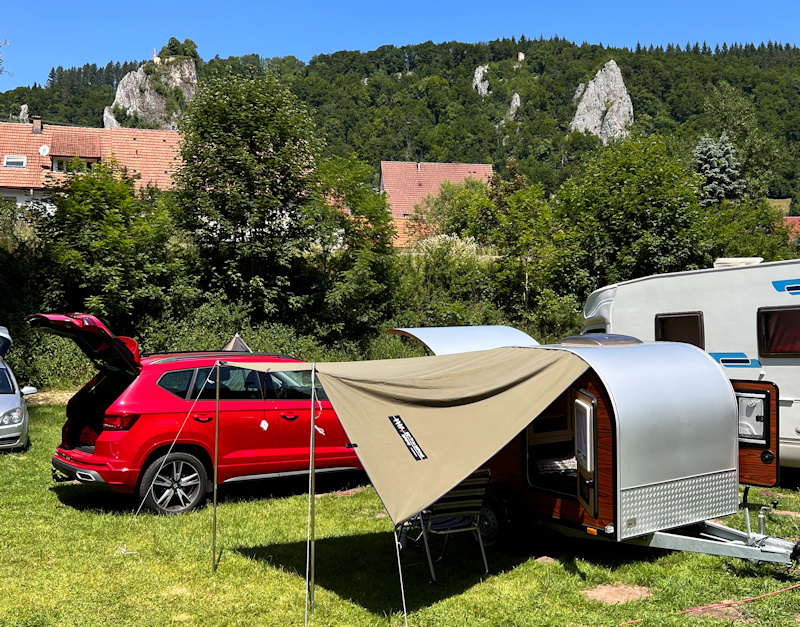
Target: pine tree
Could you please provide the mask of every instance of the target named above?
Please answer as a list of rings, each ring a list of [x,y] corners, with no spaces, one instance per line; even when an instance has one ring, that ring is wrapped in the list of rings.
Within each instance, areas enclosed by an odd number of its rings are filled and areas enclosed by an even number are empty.
[[[745,184],[740,175],[739,164],[734,147],[729,141],[727,136],[724,132],[717,142],[707,134],[702,136],[693,153],[698,172],[704,179],[701,189],[701,206],[706,207],[727,200],[738,200],[743,197],[745,190]]]

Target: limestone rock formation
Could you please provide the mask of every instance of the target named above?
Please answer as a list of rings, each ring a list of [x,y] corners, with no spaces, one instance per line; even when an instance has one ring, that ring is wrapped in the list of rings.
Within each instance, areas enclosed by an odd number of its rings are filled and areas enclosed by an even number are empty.
[[[507,116],[508,120],[514,120],[517,111],[521,105],[521,100],[519,94],[515,92],[513,93],[510,105]]]
[[[115,107],[123,109],[130,116],[136,116],[142,121],[159,129],[176,130],[180,110],[175,107],[176,100],[187,102],[193,98],[197,90],[197,68],[194,60],[190,58],[171,58],[164,60],[154,57],[154,62],[149,62],[138,69],[122,78],[118,85],[113,106],[105,108],[103,116],[104,128],[111,128],[120,126],[113,113]],[[176,89],[180,91],[181,97],[177,98]]]
[[[489,81],[485,76],[489,69],[489,65],[485,65],[481,66],[478,66],[475,71],[472,84],[473,89],[477,90],[481,97],[484,98],[492,92],[489,89]]]
[[[587,131],[599,137],[605,145],[610,139],[621,139],[628,135],[628,127],[633,121],[633,106],[624,84],[621,72],[615,61],[611,60],[601,68],[587,86],[579,85],[574,99],[579,101],[576,113],[571,123],[571,129],[581,131]]]

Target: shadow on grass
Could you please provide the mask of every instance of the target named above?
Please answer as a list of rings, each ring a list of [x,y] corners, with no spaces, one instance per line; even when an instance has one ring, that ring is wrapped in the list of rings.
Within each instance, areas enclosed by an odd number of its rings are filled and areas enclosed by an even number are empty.
[[[116,493],[81,484],[77,482],[66,482],[53,485],[48,489],[54,493],[63,506],[82,511],[94,511],[98,513],[125,514],[132,513],[138,506],[138,501],[131,495]]]
[[[315,584],[376,614],[403,612],[393,535],[387,532],[316,539],[315,546],[316,565]],[[447,551],[442,561],[435,564],[438,582],[434,585],[430,585],[430,575],[423,545],[415,545],[401,552],[406,601],[410,612],[464,592],[481,581],[485,574],[478,546],[470,538],[454,536],[448,543]],[[306,542],[297,542],[277,545],[240,547],[233,549],[236,553],[305,578],[306,558]],[[512,568],[525,560],[491,552],[487,555],[491,574]],[[433,550],[440,549],[441,544],[437,544]]]
[[[133,495],[119,493],[74,481],[53,484],[50,489],[64,506],[81,511],[95,511],[103,513],[132,513],[139,507],[140,499]],[[303,476],[237,482],[218,486],[218,503],[222,504],[271,498],[284,498],[308,493],[308,476]],[[369,482],[364,472],[355,470],[332,473],[322,473],[316,477],[316,493],[321,494],[328,492],[347,490]],[[205,506],[211,505],[210,494]]]
[[[315,547],[316,563],[315,584],[378,615],[403,611],[392,533],[373,533],[350,536],[318,538]],[[407,610],[415,611],[460,594],[479,583],[486,577],[479,548],[469,534],[456,534],[450,538],[443,560],[435,563],[437,582],[432,584],[424,548],[420,540],[401,552]],[[488,549],[489,576],[512,570],[520,565],[545,554],[556,559],[567,572],[583,577],[579,560],[585,560],[612,570],[631,561],[652,561],[665,553],[655,550],[609,543],[603,544],[571,539],[546,531],[534,536],[518,536],[504,549]],[[306,545],[303,541],[285,544],[246,546],[231,549],[238,554],[305,578]],[[442,538],[435,538],[432,552],[436,558],[441,551]]]

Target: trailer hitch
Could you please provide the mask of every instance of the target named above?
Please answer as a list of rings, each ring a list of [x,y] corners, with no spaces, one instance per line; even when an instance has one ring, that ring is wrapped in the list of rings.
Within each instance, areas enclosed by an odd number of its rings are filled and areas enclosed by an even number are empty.
[[[51,466],[51,472],[52,480],[57,483],[72,481],[72,478],[60,472],[55,468]]]

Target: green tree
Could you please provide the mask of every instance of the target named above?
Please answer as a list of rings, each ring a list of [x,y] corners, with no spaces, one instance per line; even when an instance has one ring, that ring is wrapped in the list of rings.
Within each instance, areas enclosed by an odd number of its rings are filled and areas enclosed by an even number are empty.
[[[470,237],[478,241],[486,242],[488,238],[487,230],[481,226],[487,218],[491,219],[495,212],[488,185],[484,182],[469,176],[463,183],[442,182],[438,194],[427,196],[416,208],[409,222],[409,229],[414,239],[421,240],[435,235],[449,234],[465,237]]]
[[[762,257],[767,261],[796,258],[800,252],[796,243],[780,209],[771,207],[766,200],[752,200],[746,199],[740,202],[722,201],[707,212],[703,219],[702,230],[704,237],[708,242],[710,258],[715,259],[721,257]]]
[[[760,127],[757,117],[754,103],[739,90],[725,81],[721,81],[719,85],[713,87],[705,103],[705,112],[709,127],[715,135],[725,134],[736,148],[741,162],[741,175],[747,182],[747,194],[755,199],[764,197],[774,176],[773,170],[779,155],[777,141]]]
[[[27,215],[25,206],[18,206],[14,200],[0,200],[0,265],[3,269],[3,279],[0,285],[0,323],[9,328],[16,345],[20,346],[18,340],[27,333],[29,327],[23,322],[24,317],[40,306],[44,282],[46,277],[46,264],[42,263],[41,250],[41,242],[31,227],[31,216]]]
[[[224,290],[231,300],[252,303],[257,319],[290,319],[303,304],[304,287],[291,284],[310,242],[308,224],[303,218],[303,207],[313,196],[316,183],[316,165],[321,145],[308,112],[270,73],[253,78],[233,76],[212,78],[206,81],[181,118],[180,127],[183,137],[181,153],[183,163],[176,176],[177,203],[182,224],[193,234],[201,249],[207,288]]]
[[[118,333],[130,332],[143,317],[164,315],[176,301],[191,295],[191,288],[183,282],[177,244],[173,238],[175,227],[164,203],[147,201],[136,193],[133,179],[113,161],[96,164],[90,171],[83,172],[79,162],[75,160],[71,173],[62,181],[51,186],[46,203],[39,205],[35,231],[43,242],[44,256],[49,269],[44,309],[67,311],[82,311],[99,316]]]
[[[560,222],[576,226],[582,239],[581,248],[586,254],[582,265],[598,286],[647,275],[699,267],[707,261],[700,232],[699,177],[686,169],[681,162],[669,156],[663,140],[659,136],[631,138],[602,152],[593,162],[586,165],[582,178],[568,181],[559,192]],[[580,294],[582,300],[587,294]]]
[[[714,141],[709,135],[703,135],[694,150],[693,156],[696,163],[697,171],[704,179],[701,188],[701,205],[705,207],[719,203],[724,200],[736,200],[741,199],[745,191],[745,185],[740,176],[740,166],[735,149],[728,140],[727,136],[724,132],[718,141]]]
[[[164,46],[159,53],[159,57],[164,58],[175,56],[183,56],[198,59],[197,45],[192,39],[185,39],[183,43],[179,42],[175,37],[171,37],[168,41],[167,45]]]
[[[469,324],[500,324],[504,319],[502,313],[494,304],[491,257],[485,255],[473,238],[442,234],[418,241],[409,255],[398,256],[398,267],[397,310],[394,321],[397,326],[447,326]]]
[[[314,245],[307,256],[309,279],[306,283],[312,288],[309,327],[324,340],[362,339],[373,333],[390,314],[395,281],[393,237],[395,232],[385,194],[377,191],[372,184],[374,173],[371,167],[354,159],[334,157],[321,163],[315,201],[307,206],[306,213]]]

